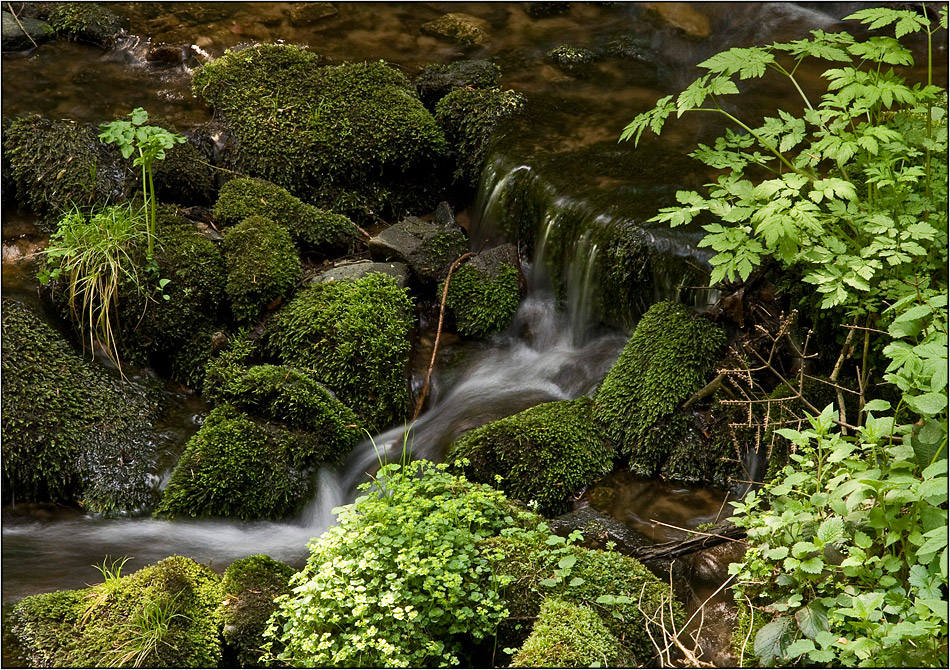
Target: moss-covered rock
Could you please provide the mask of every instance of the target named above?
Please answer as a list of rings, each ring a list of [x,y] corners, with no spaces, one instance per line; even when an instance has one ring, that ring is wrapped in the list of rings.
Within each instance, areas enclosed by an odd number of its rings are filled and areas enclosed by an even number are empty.
[[[234,561],[225,571],[222,580],[222,590],[225,595],[218,609],[218,615],[222,620],[224,641],[236,657],[238,667],[247,668],[263,667],[260,662],[263,640],[262,635],[269,617],[275,608],[274,598],[290,593],[289,580],[296,571],[287,564],[273,559],[266,555],[260,554]]]
[[[652,475],[659,472],[678,442],[689,428],[689,415],[677,411],[679,405],[704,386],[724,347],[726,334],[717,326],[705,319],[694,316],[687,307],[672,302],[662,302],[652,306],[643,317],[621,354],[594,396],[593,416],[608,440],[620,453],[628,458],[632,471]]]
[[[586,67],[596,59],[596,54],[591,50],[580,47],[576,47],[569,45],[560,45],[547,53],[546,56],[557,66],[564,71],[575,74],[581,74],[585,71]]]
[[[152,166],[153,183],[157,200],[166,203],[174,203],[186,206],[209,205],[214,191],[214,171],[209,162],[209,157],[203,153],[197,141],[190,138],[186,143],[178,143],[165,150],[165,159],[155,160]],[[157,120],[151,124],[167,129],[171,132],[178,132],[173,125]]]
[[[235,224],[250,216],[263,216],[288,229],[297,243],[316,248],[342,246],[352,243],[356,233],[356,227],[348,218],[304,203],[284,189],[263,179],[239,177],[229,181],[221,188],[213,211],[216,219],[225,224]]]
[[[455,180],[472,186],[476,185],[491,141],[497,138],[496,129],[502,119],[512,116],[521,110],[525,99],[515,91],[496,88],[475,89],[459,88],[453,90],[439,100],[436,106],[435,118],[444,130],[449,145],[456,153]]]
[[[679,629],[684,619],[682,606],[671,596],[669,587],[636,560],[613,551],[607,552],[564,543],[554,549],[549,542],[550,535],[542,528],[490,538],[479,542],[479,551],[495,557],[494,572],[500,579],[509,579],[503,593],[509,613],[508,619],[498,627],[497,649],[523,646],[530,632],[526,622],[538,616],[545,599],[556,598],[571,604],[585,607],[597,614],[608,631],[621,643],[620,658],[630,661],[631,666],[648,665],[656,653],[646,629],[648,624],[643,612],[654,614],[664,606],[668,622],[670,615]],[[569,573],[552,584],[540,582],[552,577],[556,570]],[[612,596],[609,602],[601,596]]]
[[[482,46],[488,41],[487,22],[471,15],[459,12],[452,12],[444,15],[438,19],[423,24],[421,28],[423,33],[434,36],[443,38],[460,46],[467,47]]]
[[[226,267],[224,257],[216,244],[201,235],[193,223],[172,214],[170,208],[161,208],[159,212],[158,243],[154,249],[159,277],[169,280],[162,290],[146,295],[130,284],[123,286],[120,303],[123,355],[135,363],[154,366],[158,371],[194,388],[200,384],[204,374],[204,367],[211,355],[210,337],[224,317],[220,306],[225,297]]]
[[[214,613],[222,595],[219,578],[209,567],[180,556],[173,556],[129,575],[112,579],[86,589],[28,596],[14,606],[10,614],[9,629],[19,648],[21,660],[33,667],[196,667],[217,667],[221,661],[219,623]]]
[[[245,519],[280,519],[297,512],[314,493],[314,476],[317,466],[329,456],[329,446],[316,436],[277,424],[254,419],[227,404],[222,404],[212,410],[197,433],[190,439],[164,490],[155,515],[167,517],[223,517]]]
[[[113,47],[117,37],[129,27],[128,19],[120,16],[98,3],[86,2],[51,2],[45,17],[57,35],[73,40],[92,44],[103,47]]]
[[[454,223],[448,224],[425,221],[414,216],[410,216],[396,224],[385,229],[369,241],[368,246],[373,259],[379,261],[393,261],[402,262],[409,266],[416,278],[422,282],[440,281],[445,278],[452,263],[468,249],[468,241],[462,229]]]
[[[125,177],[125,171],[117,165],[115,154],[98,140],[97,131],[91,126],[68,120],[49,120],[36,115],[28,115],[14,120],[3,135],[4,160],[8,161],[16,187],[16,194],[20,204],[28,207],[41,217],[39,225],[44,232],[53,232],[60,212],[75,205],[81,207],[124,200],[127,196],[130,186]]]
[[[122,381],[94,364],[88,364],[58,332],[19,301],[4,298],[2,306],[2,438],[4,502],[39,501],[67,502],[81,499],[92,510],[102,512],[136,510],[154,502],[153,472],[158,444],[150,425],[159,413],[159,395],[154,386]]]
[[[494,484],[496,474],[504,477],[500,485],[507,495],[525,502],[536,501],[540,512],[547,514],[556,514],[562,511],[568,497],[581,487],[596,480],[610,471],[613,461],[613,452],[600,437],[590,415],[590,399],[586,397],[571,401],[558,401],[539,405],[509,417],[490,423],[464,434],[450,446],[447,459],[450,463],[458,459],[468,459],[469,464],[463,468],[467,477],[473,481]]]
[[[459,332],[468,336],[483,336],[506,329],[517,311],[523,292],[521,273],[517,264],[517,252],[512,245],[503,245],[482,253],[458,267],[451,278],[446,304],[454,315]],[[443,294],[444,284],[439,287],[438,295]]]
[[[358,280],[342,280],[312,285],[298,292],[293,300],[274,314],[268,325],[267,346],[286,365],[313,371],[314,377],[333,391],[342,402],[357,412],[370,432],[403,422],[409,408],[407,371],[410,346],[409,333],[414,317],[413,303],[406,290],[401,289],[392,277],[375,272]]]
[[[321,460],[337,463],[356,445],[362,435],[357,417],[353,411],[341,403],[333,394],[304,371],[283,366],[266,364],[248,367],[244,364],[253,350],[249,340],[239,340],[209,364],[204,384],[204,396],[209,402],[230,404],[252,415],[274,421],[278,421],[307,432],[326,447]]]
[[[564,668],[589,667],[628,667],[632,664],[629,655],[617,638],[607,629],[599,615],[587,607],[554,598],[548,598],[543,601],[530,635],[521,648],[512,658],[511,667],[533,667],[537,668],[558,667]]]
[[[417,76],[414,82],[419,96],[428,109],[434,110],[437,102],[452,90],[458,88],[484,89],[497,87],[501,76],[500,68],[495,64],[487,60],[462,60],[446,64],[435,64],[426,66]]]
[[[225,232],[223,249],[227,271],[227,279],[225,290],[230,300],[232,312],[237,320],[245,323],[254,321],[262,315],[266,307],[277,298],[287,295],[298,281],[301,268],[299,256],[287,229],[262,216],[252,216]]]
[[[434,207],[441,180],[438,163],[445,151],[445,138],[435,121],[419,100],[404,74],[384,63],[347,63],[337,66],[321,66],[320,57],[295,45],[264,44],[230,52],[198,69],[193,78],[193,91],[222,114],[239,142],[242,169],[247,175],[268,179],[306,202],[359,219],[396,218],[410,211],[425,211]]]

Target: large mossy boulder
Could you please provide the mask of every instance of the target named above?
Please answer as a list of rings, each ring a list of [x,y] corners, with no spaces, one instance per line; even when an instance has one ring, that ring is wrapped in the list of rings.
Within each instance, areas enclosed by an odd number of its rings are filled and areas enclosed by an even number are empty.
[[[159,391],[146,381],[133,383],[83,360],[83,356],[55,329],[18,300],[4,299],[2,305],[2,438],[4,502],[42,501],[65,502],[81,500],[87,508],[99,512],[133,511],[151,505],[155,500],[154,475],[157,453],[162,447],[150,425],[159,414]]]
[[[434,110],[437,102],[454,89],[460,88],[484,89],[497,87],[501,76],[500,68],[495,64],[487,60],[463,60],[445,64],[434,64],[426,66],[416,77],[414,82],[420,98],[429,110]]]
[[[509,243],[481,253],[460,265],[452,275],[445,304],[454,314],[458,331],[465,336],[484,336],[507,329],[517,311],[524,289],[516,248]],[[444,282],[437,294],[443,294]]]
[[[219,577],[208,567],[182,556],[173,556],[125,576],[109,575],[104,582],[81,590],[61,591],[28,596],[12,607],[9,614],[8,629],[14,640],[22,663],[30,667],[218,667],[222,660],[219,625],[215,610],[222,597]]]
[[[356,234],[356,227],[348,218],[304,203],[285,189],[262,179],[239,177],[229,181],[221,188],[213,210],[215,218],[223,224],[236,224],[250,216],[263,216],[288,229],[295,241],[300,244],[315,248],[334,248],[351,244]]]
[[[523,108],[524,100],[522,95],[512,90],[503,90],[497,87],[478,89],[465,87],[454,89],[439,100],[436,106],[435,117],[444,132],[450,148],[455,153],[457,166],[454,176],[458,182],[471,186],[477,185],[483,165],[492,142],[499,138],[498,126],[503,119],[513,116]]]
[[[428,211],[434,207],[440,182],[440,163],[445,151],[445,138],[431,114],[425,109],[405,75],[385,63],[350,63],[324,67],[319,56],[295,45],[265,44],[228,52],[200,68],[193,77],[193,93],[213,106],[224,118],[240,145],[240,170],[251,176],[264,178],[290,191],[305,202],[361,219],[396,218],[411,211]]]
[[[251,355],[253,346],[247,339],[234,343],[209,364],[203,388],[205,400],[214,403],[227,403],[254,416],[273,421],[280,421],[294,428],[306,431],[326,447],[321,460],[337,463],[356,445],[362,435],[359,426],[359,420],[353,411],[344,405],[325,387],[304,371],[280,365],[267,364],[248,366],[244,363]]]
[[[585,397],[576,400],[545,403],[511,416],[487,424],[462,435],[449,449],[447,461],[451,463],[459,459],[468,459],[468,464],[463,466],[464,474],[473,481],[494,484],[496,475],[503,477],[500,486],[508,496],[529,503],[535,501],[541,514],[556,514],[562,512],[567,499],[579,488],[596,480],[609,472],[613,463],[613,451],[600,437],[590,414],[591,400]]]
[[[299,278],[301,267],[299,255],[287,229],[262,216],[251,216],[226,231],[224,236],[223,249],[227,272],[225,290],[230,301],[232,313],[239,322],[250,323],[258,319],[272,302],[289,294]]]
[[[395,279],[380,273],[374,273],[357,280],[341,280],[311,285],[297,292],[294,298],[271,317],[267,326],[266,347],[284,364],[309,371],[365,422],[366,429],[372,432],[403,422],[408,411],[409,397],[407,372],[410,348],[409,333],[414,320],[414,305],[406,290],[399,287]]]
[[[598,614],[586,606],[563,601],[557,598],[549,598],[544,600],[528,638],[512,659],[511,667],[551,668],[632,667],[630,655],[616,637],[607,628]]]
[[[5,131],[3,140],[4,160],[8,161],[16,189],[18,204],[28,207],[40,217],[39,226],[45,232],[53,232],[59,213],[75,205],[81,207],[127,199],[131,185],[124,170],[116,164],[117,154],[99,141],[97,131],[93,126],[69,120],[49,120],[34,114],[16,118]]]
[[[155,514],[164,517],[220,517],[247,520],[284,518],[300,510],[303,504],[313,496],[316,467],[332,453],[330,447],[317,436],[276,423],[255,419],[227,404],[222,404],[212,410],[197,433],[188,441],[165,489]]]
[[[107,48],[113,46],[118,38],[129,26],[128,19],[117,14],[101,4],[90,2],[56,2],[52,3],[29,3],[28,13],[35,11],[50,24],[56,34],[71,40],[88,43]]]
[[[592,415],[610,444],[629,461],[630,468],[637,473],[655,476],[667,462],[690,428],[690,413],[679,410],[681,404],[706,385],[723,351],[726,339],[724,331],[706,319],[695,315],[685,306],[670,302],[661,302],[652,306],[642,318],[633,334],[593,398]]]
[[[227,312],[221,305],[225,299],[226,264],[219,247],[201,234],[190,221],[174,216],[168,208],[162,208],[159,213],[158,243],[155,248],[155,260],[160,278],[169,280],[160,291],[156,287],[153,293],[143,293],[138,286],[128,282],[123,286],[120,302],[120,315],[123,355],[135,363],[152,366],[195,389],[204,377],[204,368],[211,355],[211,334],[219,328]]]
[[[430,282],[444,280],[452,263],[468,250],[468,241],[462,229],[454,222],[449,224],[432,221],[426,221],[414,216],[410,216],[396,224],[385,229],[369,241],[369,250],[373,259],[377,261],[393,261],[406,263],[420,282]]]
[[[672,597],[669,586],[655,576],[637,560],[613,551],[588,549],[548,534],[543,526],[536,529],[484,539],[478,543],[479,551],[495,558],[492,571],[504,586],[502,593],[510,615],[498,628],[497,649],[518,648],[526,643],[531,629],[529,622],[538,618],[544,602],[552,598],[591,610],[620,645],[613,648],[623,666],[648,666],[656,654],[649,633],[658,640],[661,633],[656,630],[647,631],[648,620],[644,613],[659,620],[662,607],[666,621],[680,628],[685,617],[682,606]],[[552,660],[550,666],[559,667],[563,664]],[[534,653],[533,642],[526,653]]]
[[[223,636],[226,647],[226,654],[233,654],[237,667],[246,668],[261,667],[260,659],[263,653],[263,634],[268,619],[276,607],[274,601],[276,597],[290,593],[289,580],[296,570],[285,563],[277,561],[266,555],[261,554],[234,561],[226,570],[222,578],[222,591],[225,595],[217,610],[223,625]]]

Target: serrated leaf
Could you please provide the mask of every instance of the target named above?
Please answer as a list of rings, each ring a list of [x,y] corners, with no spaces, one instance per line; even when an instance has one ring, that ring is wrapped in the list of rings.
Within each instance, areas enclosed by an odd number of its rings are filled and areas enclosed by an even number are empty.
[[[819,634],[829,630],[829,622],[827,610],[817,602],[813,601],[795,612],[795,619],[798,627],[807,638],[812,639],[816,639]]]
[[[772,658],[785,658],[785,651],[788,646],[789,632],[792,626],[792,619],[788,617],[782,617],[777,620],[767,624],[760,629],[756,635],[754,643],[754,652],[759,659],[770,664]]]
[[[785,657],[789,659],[793,659],[804,654],[815,650],[815,646],[813,641],[809,639],[800,639],[791,643],[785,650]]]
[[[844,536],[844,521],[839,517],[830,517],[822,522],[819,527],[817,532],[817,536],[820,542],[824,544],[838,539]]]
[[[905,402],[919,413],[930,416],[934,416],[942,412],[948,406],[948,399],[943,393],[927,393],[916,396],[904,396]]]

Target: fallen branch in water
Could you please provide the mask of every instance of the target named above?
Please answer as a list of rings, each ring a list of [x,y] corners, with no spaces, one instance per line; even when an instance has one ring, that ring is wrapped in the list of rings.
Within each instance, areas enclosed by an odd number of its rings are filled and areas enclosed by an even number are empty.
[[[727,521],[722,522],[711,528],[709,532],[694,531],[651,520],[651,522],[685,531],[693,535],[693,537],[637,548],[629,554],[640,561],[669,560],[728,542],[742,541],[746,536],[746,530]]]

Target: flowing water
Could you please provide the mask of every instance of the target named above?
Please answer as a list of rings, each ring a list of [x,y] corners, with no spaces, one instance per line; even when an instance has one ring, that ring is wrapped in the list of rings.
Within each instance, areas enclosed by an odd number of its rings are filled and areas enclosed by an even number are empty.
[[[33,52],[3,55],[2,104],[4,118],[32,112],[96,124],[141,107],[184,128],[209,120],[210,112],[189,93],[192,68],[229,48],[263,40],[306,44],[332,61],[386,59],[412,76],[424,65],[466,58],[492,58],[503,68],[502,86],[524,93],[532,116],[496,153],[484,172],[477,202],[466,214],[473,246],[510,236],[502,226],[515,188],[529,183],[539,205],[531,239],[520,240],[534,256],[526,266],[530,289],[510,330],[487,341],[443,346],[434,374],[428,408],[411,427],[414,456],[440,461],[448,444],[463,431],[546,401],[574,398],[594,391],[619,353],[630,331],[603,327],[594,294],[599,261],[605,252],[593,232],[598,225],[631,228],[655,253],[649,285],[637,298],[639,312],[663,297],[703,304],[716,296],[689,288],[689,266],[701,267],[707,257],[695,246],[697,231],[676,232],[644,222],[677,188],[701,183],[706,175],[677,157],[685,147],[716,128],[707,118],[672,124],[661,140],[649,140],[635,157],[631,146],[615,146],[622,127],[639,111],[698,76],[694,64],[727,47],[803,37],[812,29],[833,29],[858,3],[674,3],[656,11],[642,3],[570,3],[570,10],[547,18],[532,19],[525,3],[332,3],[325,16],[302,3],[111,3],[112,11],[130,16],[132,35],[108,51],[69,42],[48,43]],[[131,556],[126,573],[177,552],[222,570],[234,559],[261,552],[300,566],[306,555],[306,543],[333,523],[332,508],[352,499],[353,489],[378,462],[379,452],[401,450],[404,426],[359,445],[343,468],[319,472],[318,495],[297,519],[281,523],[246,523],[231,521],[160,521],[147,518],[104,519],[52,505],[18,505],[2,511],[2,602],[9,603],[31,593],[82,586],[100,576],[92,566],[107,557]],[[690,528],[723,515],[724,492],[615,475],[609,482],[610,495],[582,500],[660,542],[679,533],[656,522]],[[22,258],[43,243],[25,213],[4,211],[3,293],[37,300],[30,264]],[[453,10],[480,18],[489,36],[482,47],[463,49],[422,33],[421,25]],[[177,392],[164,421],[180,447],[195,430],[206,407],[198,398]],[[701,555],[692,564],[693,601],[705,599],[722,581],[728,553]],[[557,69],[545,55],[561,43],[610,53],[581,76]],[[172,45],[185,55],[180,64],[156,66],[145,57],[159,42]],[[552,251],[559,229],[580,217],[589,231],[562,245],[556,259]],[[419,388],[429,353],[417,345],[413,388]],[[774,104],[775,92],[766,86],[743,104]],[[549,268],[564,268],[561,288],[552,289]],[[712,649],[707,657],[729,662]]]

